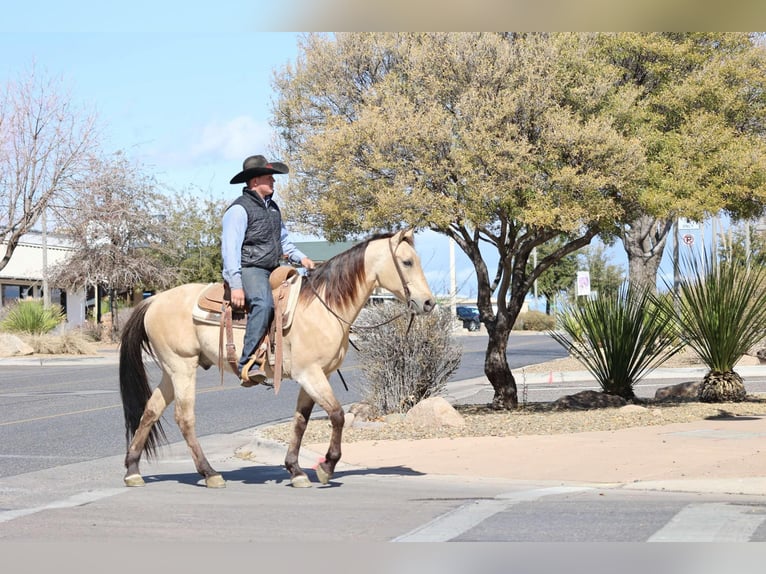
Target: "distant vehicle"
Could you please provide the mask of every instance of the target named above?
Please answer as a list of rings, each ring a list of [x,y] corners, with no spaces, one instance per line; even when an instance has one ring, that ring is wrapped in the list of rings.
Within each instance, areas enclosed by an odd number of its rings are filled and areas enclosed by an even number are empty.
[[[474,306],[457,306],[456,311],[457,317],[463,322],[463,327],[470,331],[478,331],[480,326],[479,310]]]

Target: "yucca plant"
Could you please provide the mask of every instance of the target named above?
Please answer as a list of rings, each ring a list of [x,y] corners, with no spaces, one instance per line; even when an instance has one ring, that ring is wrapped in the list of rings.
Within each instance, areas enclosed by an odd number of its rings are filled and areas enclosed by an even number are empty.
[[[63,311],[60,306],[56,305],[45,307],[42,300],[38,299],[20,299],[10,307],[0,326],[4,331],[37,335],[48,333],[58,326],[64,319]]]
[[[749,268],[745,263],[735,260],[716,261],[712,255],[704,254],[700,257],[688,257],[685,263],[691,274],[680,282],[677,321],[686,343],[694,350],[709,369],[700,387],[699,399],[704,402],[742,401],[746,396],[746,390],[741,376],[733,370],[736,364],[750,348],[759,342],[766,333],[766,270],[762,267]]]
[[[578,359],[595,378],[603,392],[620,396],[628,400],[635,399],[634,386],[646,375],[684,347],[676,333],[673,317],[650,290],[644,287],[627,285],[613,294],[571,305],[558,321],[560,331],[551,333],[552,337]]]

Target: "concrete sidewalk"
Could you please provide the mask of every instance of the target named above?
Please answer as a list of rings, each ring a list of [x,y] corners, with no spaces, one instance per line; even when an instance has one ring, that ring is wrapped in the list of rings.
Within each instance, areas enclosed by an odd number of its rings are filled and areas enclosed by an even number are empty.
[[[376,441],[344,443],[341,463],[369,469],[403,466],[417,472],[433,475],[452,475],[463,481],[481,477],[565,484],[572,484],[633,489],[759,495],[766,496],[766,404],[761,415],[749,417],[724,417],[670,425],[637,427],[618,430],[553,435]],[[705,369],[658,369],[651,377],[678,381],[699,379],[705,374]],[[471,386],[476,393],[487,393],[486,379],[457,382],[463,397],[462,402],[470,402]],[[748,379],[766,380],[766,365],[737,367],[747,386]],[[588,372],[555,373],[556,380],[589,380]],[[311,444],[304,447],[316,453],[324,453],[327,444]]]

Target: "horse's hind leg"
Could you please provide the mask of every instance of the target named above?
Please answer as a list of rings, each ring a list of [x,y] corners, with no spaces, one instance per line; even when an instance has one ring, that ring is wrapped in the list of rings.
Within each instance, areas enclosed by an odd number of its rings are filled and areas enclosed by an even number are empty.
[[[125,460],[126,473],[124,479],[126,486],[144,486],[144,481],[140,473],[139,467],[140,459],[153,425],[158,421],[168,404],[173,401],[174,391],[169,379],[163,378],[159,386],[154,390],[145,407],[138,427],[129,445]]]
[[[174,383],[176,397],[175,412],[175,420],[190,450],[197,471],[204,477],[206,486],[210,488],[224,488],[226,484],[220,473],[214,470],[207,459],[198,440],[195,429],[196,370],[196,363],[177,370],[183,374],[175,376]]]

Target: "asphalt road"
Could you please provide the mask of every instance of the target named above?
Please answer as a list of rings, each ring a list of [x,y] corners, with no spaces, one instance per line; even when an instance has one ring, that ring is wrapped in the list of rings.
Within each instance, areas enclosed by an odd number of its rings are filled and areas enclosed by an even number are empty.
[[[130,489],[122,486],[124,442],[115,366],[73,365],[5,366],[0,374],[0,537],[5,562],[15,565],[11,544],[23,542],[63,542],[65,551],[78,565],[97,548],[119,541],[127,552],[148,542],[206,544],[201,560],[221,556],[208,543],[243,543],[348,542],[361,552],[359,559],[380,566],[374,555],[358,543],[431,541],[565,543],[766,541],[766,504],[762,497],[655,492],[582,485],[540,484],[493,479],[422,476],[406,467],[360,469],[341,464],[330,485],[308,489],[290,489],[283,466],[284,448],[262,448],[253,462],[232,455],[252,440],[251,426],[289,417],[297,391],[286,383],[278,396],[263,388],[243,389],[230,379],[220,387],[218,372],[200,373],[197,419],[202,445],[213,466],[225,474],[227,489],[204,489],[171,419],[166,426],[171,442],[157,461],[143,463],[146,488]],[[514,368],[564,354],[540,336],[513,337],[509,357]],[[465,358],[459,378],[481,375],[484,343],[482,335],[463,336]],[[561,568],[562,555],[535,551],[537,572],[544,563]],[[437,571],[446,574],[476,566],[453,558],[443,562]],[[672,572],[703,572],[705,563],[674,562]],[[47,555],[27,551],[20,558],[26,567]],[[347,379],[354,380],[359,371],[351,359],[344,370]],[[507,556],[497,556],[494,570],[507,572]],[[336,380],[338,393],[354,401],[354,390],[346,392]],[[401,572],[411,562],[378,572]],[[304,452],[303,466],[308,470],[314,462]],[[62,566],[61,553],[57,553],[56,566]],[[262,558],[261,545],[253,558]],[[567,557],[577,551],[567,546]]]

